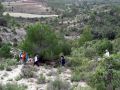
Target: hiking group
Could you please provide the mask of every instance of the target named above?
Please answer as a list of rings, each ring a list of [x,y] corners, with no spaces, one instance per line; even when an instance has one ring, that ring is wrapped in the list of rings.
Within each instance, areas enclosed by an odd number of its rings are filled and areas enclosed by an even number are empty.
[[[29,62],[29,63],[33,63],[33,66],[35,66],[35,65],[39,67],[42,59],[39,55],[35,54],[34,57],[34,58],[28,56],[28,53],[24,51],[22,51],[21,53],[20,51],[19,57],[21,64],[25,64],[24,65]],[[61,66],[65,66],[66,61],[65,60],[64,56],[61,56],[60,60],[60,64]]]

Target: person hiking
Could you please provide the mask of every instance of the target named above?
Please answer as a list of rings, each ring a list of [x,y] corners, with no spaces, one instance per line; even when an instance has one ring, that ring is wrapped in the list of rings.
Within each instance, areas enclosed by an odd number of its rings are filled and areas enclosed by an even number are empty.
[[[29,58],[28,53],[26,53],[26,62],[28,62]]]
[[[60,62],[62,66],[65,66],[65,60],[64,56],[61,56]]]
[[[22,56],[23,52],[21,51],[19,55],[20,62],[22,63]]]
[[[26,64],[26,52],[23,52],[22,55],[22,63],[25,64]]]
[[[105,54],[104,55],[105,57],[109,57],[110,55],[109,51],[107,50],[105,50]]]
[[[39,67],[39,64],[38,55],[35,55],[34,60],[34,65],[35,65]]]

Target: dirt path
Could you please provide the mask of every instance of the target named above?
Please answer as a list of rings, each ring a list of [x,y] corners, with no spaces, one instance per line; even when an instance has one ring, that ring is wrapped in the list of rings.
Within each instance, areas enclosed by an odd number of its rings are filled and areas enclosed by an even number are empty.
[[[58,17],[58,15],[42,15],[32,14],[24,13],[20,13],[8,12],[4,12],[3,15],[7,15],[8,14],[13,17],[20,18],[18,17],[27,18],[43,18],[54,17]]]

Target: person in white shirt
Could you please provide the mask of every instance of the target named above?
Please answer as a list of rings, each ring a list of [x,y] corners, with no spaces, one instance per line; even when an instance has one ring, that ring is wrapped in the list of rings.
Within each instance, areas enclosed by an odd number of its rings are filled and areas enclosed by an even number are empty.
[[[110,55],[109,51],[107,49],[106,52],[104,55],[105,57],[109,57]]]
[[[35,55],[34,60],[34,65],[39,66],[38,55]]]

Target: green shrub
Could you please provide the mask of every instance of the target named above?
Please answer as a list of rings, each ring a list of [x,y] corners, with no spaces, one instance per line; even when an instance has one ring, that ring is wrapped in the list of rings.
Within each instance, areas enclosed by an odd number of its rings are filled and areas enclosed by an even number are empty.
[[[81,80],[81,76],[80,73],[73,73],[71,79],[72,82],[79,82]]]
[[[16,84],[11,84],[1,85],[0,83],[0,90],[26,90],[26,87],[25,86],[21,86]]]
[[[4,60],[0,62],[3,64],[0,64],[0,70],[2,70],[6,69],[6,71],[12,71],[11,65],[12,66],[16,65],[17,61],[18,60],[12,59],[4,59]]]
[[[83,53],[81,51],[84,49],[82,48],[72,48],[71,57],[68,57],[69,62],[69,66],[76,66],[81,65],[82,59],[83,58],[79,58],[83,56]]]
[[[85,56],[86,57],[91,59],[97,56],[97,52],[95,48],[89,47],[88,46],[85,50],[84,54]]]
[[[12,66],[16,65],[17,61],[16,59],[6,59],[6,61],[5,61],[8,66]]]
[[[120,61],[120,56],[115,56],[117,55],[113,56],[112,56],[108,58],[106,58],[100,61],[97,67],[94,72],[95,73],[91,73],[89,80],[89,85],[96,88],[98,90],[107,90],[105,89],[109,90],[110,87],[108,86],[112,86],[111,88],[114,90],[116,89],[114,88],[119,88],[120,86],[120,74],[119,76],[120,72],[120,63],[119,59]]]
[[[75,69],[77,70],[73,70],[73,73],[71,79],[72,82],[77,82],[84,81],[88,81],[91,74],[92,72],[93,74],[92,70],[91,72],[86,70],[89,70],[87,68],[83,68],[79,67],[77,68]]]
[[[5,66],[4,64],[0,64],[0,70],[4,70]]]
[[[22,77],[20,75],[16,77],[15,80],[18,81],[22,79]]]
[[[96,45],[96,49],[98,53],[98,54],[102,54],[105,53],[106,48],[109,52],[112,52],[113,48],[112,43],[108,40],[104,39],[102,40],[101,40],[97,42],[96,41],[95,47]]]
[[[11,57],[10,51],[10,47],[9,44],[3,44],[1,48],[0,49],[0,57],[5,57],[6,58]]]
[[[113,49],[114,53],[120,52],[120,38],[118,38],[114,40],[113,43]]]
[[[47,90],[70,90],[71,88],[70,83],[69,83],[65,81],[59,80],[61,79],[57,79],[55,80],[50,82],[47,86]]]
[[[12,68],[9,66],[7,66],[6,69],[6,71],[12,71]]]
[[[27,35],[25,39],[26,40],[22,42],[21,48],[26,51],[30,53],[31,54],[35,54],[37,53],[45,59],[46,59],[50,60],[55,58],[59,56],[59,54],[63,52],[63,53],[67,54],[71,51],[70,50],[66,45],[66,42],[65,42],[56,36],[56,35],[53,30],[49,29],[51,28],[46,25],[41,24],[37,23],[37,24],[29,26],[28,25],[27,31]]]
[[[23,66],[21,70],[21,77],[24,78],[31,78],[35,77],[35,73],[36,69],[33,67],[29,65],[25,65],[27,66]]]
[[[80,36],[79,43],[81,45],[83,45],[85,42],[90,41],[93,39],[92,33],[90,32],[92,32],[91,27],[87,26],[86,26],[83,31],[82,35]]]
[[[1,17],[4,10],[4,8],[2,4],[1,3],[0,1],[0,15]]]
[[[4,17],[0,17],[0,26],[7,26],[7,22]]]
[[[37,81],[38,84],[42,84],[46,83],[46,78],[42,75],[44,74],[40,74],[40,76]]]
[[[93,88],[92,88],[88,86],[89,87],[78,87],[75,89],[73,90],[97,90]]]

